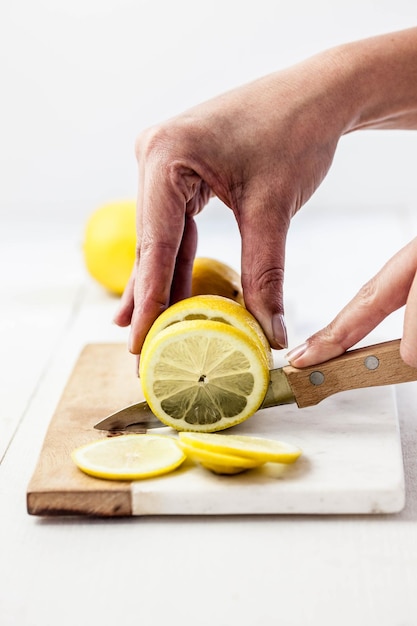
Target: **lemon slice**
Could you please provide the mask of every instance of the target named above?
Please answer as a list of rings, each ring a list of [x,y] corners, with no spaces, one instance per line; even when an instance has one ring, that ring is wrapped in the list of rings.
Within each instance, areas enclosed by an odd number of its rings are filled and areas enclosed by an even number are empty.
[[[236,455],[247,458],[260,463],[272,462],[289,464],[294,462],[298,459],[302,452],[299,448],[284,442],[272,439],[241,435],[230,435],[207,433],[180,432],[179,435],[181,445],[195,450],[208,451],[219,454],[230,455]]]
[[[263,463],[256,460],[241,456],[236,456],[229,454],[219,453],[188,445],[182,440],[181,445],[187,456],[200,464],[207,469],[218,474],[228,474],[230,475],[240,473],[259,466]]]
[[[78,468],[89,475],[101,478],[116,480],[133,480],[157,476],[173,471],[182,464],[186,457],[180,445],[172,438],[160,435],[130,434],[111,438],[101,439],[75,449],[71,456]]]
[[[178,430],[188,430],[204,432],[211,432],[224,429],[241,422],[251,416],[260,406],[265,396],[269,381],[269,370],[267,362],[257,342],[242,330],[221,322],[203,319],[175,323],[158,332],[141,353],[140,374],[144,396],[154,414],[164,423]]]
[[[217,321],[239,329],[247,334],[259,347],[270,368],[273,363],[272,350],[261,326],[251,313],[240,304],[228,298],[217,295],[197,295],[177,302],[160,314],[147,334],[142,350],[142,355],[153,341],[154,337],[162,330],[171,325],[182,321],[203,320]]]

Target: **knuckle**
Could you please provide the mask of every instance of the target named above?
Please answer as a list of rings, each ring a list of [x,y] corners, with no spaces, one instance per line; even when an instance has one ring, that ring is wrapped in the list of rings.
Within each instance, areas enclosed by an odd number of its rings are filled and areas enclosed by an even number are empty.
[[[357,302],[359,307],[365,308],[374,307],[376,303],[377,299],[377,283],[375,277],[364,284],[360,289],[357,295]]]
[[[167,191],[189,203],[196,195],[200,199],[195,206],[191,207],[190,211],[197,213],[208,200],[210,196],[210,188],[204,184],[193,168],[193,160],[190,150],[190,130],[186,125],[175,122],[171,122],[152,127],[144,131],[137,139],[135,145],[136,160],[150,166],[150,171],[158,172],[158,177],[165,182]]]
[[[362,315],[363,319],[368,319],[378,323],[390,314],[395,307],[396,296],[387,300],[386,296],[384,293],[383,285],[380,284],[379,275],[377,275],[362,286],[355,299],[355,304],[358,310]]]
[[[349,340],[350,330],[343,324],[339,323],[334,320],[321,330],[312,336],[309,341],[312,346],[321,346],[331,348],[336,352],[343,353],[349,348],[351,344]]]
[[[162,263],[176,255],[178,246],[176,241],[172,240],[164,239],[160,237],[155,237],[150,234],[143,235],[141,243],[139,253],[142,260],[146,258],[149,254],[156,258]]]
[[[167,125],[163,124],[153,126],[143,131],[137,138],[135,142],[135,152],[138,162],[142,159],[148,160],[152,158],[161,158],[168,150],[169,146],[173,144],[172,137],[172,132]]]
[[[256,298],[259,294],[263,295],[274,300],[279,299],[278,307],[282,307],[282,289],[284,278],[284,269],[276,266],[277,267],[257,268],[252,268],[252,273],[242,272],[242,286],[244,291]]]

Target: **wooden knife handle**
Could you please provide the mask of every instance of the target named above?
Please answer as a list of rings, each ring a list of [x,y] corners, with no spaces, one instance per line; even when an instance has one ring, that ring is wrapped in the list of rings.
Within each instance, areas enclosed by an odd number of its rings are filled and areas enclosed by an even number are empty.
[[[317,404],[329,396],[338,392],[354,389],[402,383],[417,380],[417,368],[406,365],[399,355],[400,339],[348,351],[340,356],[315,366],[298,369],[290,365],[283,368],[296,400],[297,404],[300,408]]]

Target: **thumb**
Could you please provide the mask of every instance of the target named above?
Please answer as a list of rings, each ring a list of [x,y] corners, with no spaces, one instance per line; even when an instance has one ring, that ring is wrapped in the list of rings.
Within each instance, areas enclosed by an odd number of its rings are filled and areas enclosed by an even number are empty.
[[[241,272],[243,292],[246,307],[260,323],[272,347],[276,349],[287,348],[287,335],[284,317],[283,294],[285,259],[285,245],[289,222],[273,205],[264,200],[244,207],[240,212],[238,220],[242,241],[242,249]]]

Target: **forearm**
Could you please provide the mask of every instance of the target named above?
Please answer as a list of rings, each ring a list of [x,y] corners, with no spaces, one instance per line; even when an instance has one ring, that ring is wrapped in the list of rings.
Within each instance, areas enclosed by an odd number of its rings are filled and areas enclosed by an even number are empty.
[[[361,129],[417,129],[417,27],[407,30],[383,35],[344,45],[324,53],[334,60],[339,69],[344,91],[351,117],[345,132]]]

